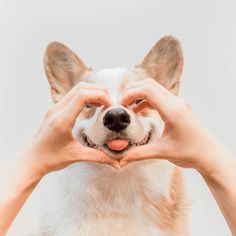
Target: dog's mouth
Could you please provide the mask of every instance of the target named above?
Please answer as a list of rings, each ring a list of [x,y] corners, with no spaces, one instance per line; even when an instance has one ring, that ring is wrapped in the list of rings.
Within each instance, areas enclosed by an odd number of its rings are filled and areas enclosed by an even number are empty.
[[[98,145],[93,142],[85,133],[82,134],[83,140],[85,145],[91,148],[99,149],[106,152],[109,155],[117,157],[118,156],[120,157],[132,147],[144,145],[148,143],[149,143],[150,140],[152,135],[151,129],[150,131],[146,133],[146,134],[142,140],[138,142],[134,142],[128,138],[127,137],[126,135],[118,135],[115,137],[108,138],[103,145]]]

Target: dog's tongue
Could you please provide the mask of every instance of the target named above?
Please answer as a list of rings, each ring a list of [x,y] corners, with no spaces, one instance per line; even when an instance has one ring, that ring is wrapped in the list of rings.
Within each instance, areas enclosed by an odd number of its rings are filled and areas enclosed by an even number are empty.
[[[115,140],[114,140],[107,142],[107,145],[111,150],[120,151],[124,150],[128,145],[129,143],[129,141],[124,139],[117,139]]]

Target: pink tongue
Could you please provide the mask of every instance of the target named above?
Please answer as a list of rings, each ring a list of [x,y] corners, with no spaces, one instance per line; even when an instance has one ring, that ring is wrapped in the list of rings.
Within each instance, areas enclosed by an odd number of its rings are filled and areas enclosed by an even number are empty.
[[[122,139],[117,139],[115,140],[114,140],[107,142],[107,146],[112,150],[119,151],[123,150],[128,146],[129,142],[128,140]]]

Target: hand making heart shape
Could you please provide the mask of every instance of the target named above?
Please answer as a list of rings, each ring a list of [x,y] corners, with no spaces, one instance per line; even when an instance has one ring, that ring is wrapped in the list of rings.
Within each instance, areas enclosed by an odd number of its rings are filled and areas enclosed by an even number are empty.
[[[155,142],[131,149],[119,162],[111,158],[101,151],[92,148],[86,147],[81,144],[73,137],[72,132],[76,119],[87,102],[96,106],[103,106],[110,107],[112,103],[107,90],[104,86],[86,83],[80,83],[73,88],[64,98],[54,105],[48,112],[39,130],[26,151],[30,154],[24,155],[28,164],[32,170],[41,172],[43,174],[64,168],[75,162],[93,162],[110,165],[116,168],[123,167],[132,162],[147,159],[166,159],[177,165],[184,167],[192,167],[201,169],[200,163],[205,163],[197,157],[204,158],[205,155],[211,156],[208,150],[207,143],[211,144],[219,145],[212,136],[192,112],[188,104],[182,99],[171,93],[153,79],[147,79],[139,82],[129,83],[124,89],[120,103],[125,106],[132,104],[136,99],[144,99],[135,109],[137,111],[147,106],[158,111],[165,124],[164,132],[161,138]],[[35,158],[28,158],[33,155]]]
[[[133,148],[121,159],[119,164],[122,167],[131,162],[147,159],[165,159],[182,167],[192,167],[200,170],[208,166],[212,167],[215,160],[215,152],[209,153],[209,150],[217,150],[217,144],[219,147],[219,144],[209,132],[201,123],[192,111],[189,105],[181,98],[173,94],[153,79],[148,79],[128,84],[124,89],[120,103],[125,106],[132,104],[137,100],[144,99],[136,108],[136,111],[148,106],[158,111],[165,124],[164,131],[162,137],[153,143],[151,143]],[[206,160],[211,163],[206,163]]]
[[[39,130],[25,150],[29,154],[22,157],[23,158],[27,158],[26,162],[30,166],[32,170],[37,171],[43,175],[56,170],[64,168],[76,162],[93,162],[111,165],[117,168],[118,162],[109,157],[101,151],[87,147],[86,147],[76,140],[72,133],[72,130],[75,124],[76,119],[84,107],[87,103],[92,104],[98,107],[102,105],[109,107],[111,104],[107,89],[102,86],[89,83],[79,83],[61,100],[57,103],[53,105],[51,109],[47,113],[43,122]]]

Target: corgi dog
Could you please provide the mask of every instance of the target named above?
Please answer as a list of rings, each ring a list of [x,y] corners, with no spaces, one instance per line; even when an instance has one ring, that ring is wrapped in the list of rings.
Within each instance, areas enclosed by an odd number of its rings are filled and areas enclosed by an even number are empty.
[[[92,163],[76,163],[63,170],[50,174],[47,189],[41,200],[42,204],[39,219],[40,232],[36,234],[16,234],[20,236],[34,235],[39,236],[174,236],[189,236],[189,205],[181,169],[166,160],[151,159],[132,163],[119,170],[107,165]],[[157,42],[140,63],[133,69],[117,68],[105,69],[95,72],[91,69],[68,47],[58,42],[52,42],[46,49],[44,60],[45,71],[49,82],[53,101],[58,102],[74,86],[79,83],[85,82],[105,85],[108,89],[113,104],[110,108],[96,107],[87,104],[78,117],[72,134],[84,145],[93,148],[98,148],[116,160],[120,160],[128,150],[137,146],[153,142],[160,138],[165,124],[156,110],[146,108],[138,112],[134,112],[131,107],[122,106],[119,102],[122,90],[127,84],[136,81],[152,78],[177,95],[179,90],[180,78],[183,67],[183,54],[181,46],[178,40],[171,36],[165,36]],[[138,99],[134,105],[140,103]]]

